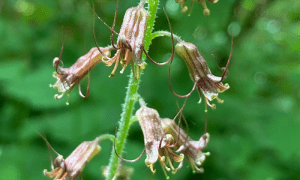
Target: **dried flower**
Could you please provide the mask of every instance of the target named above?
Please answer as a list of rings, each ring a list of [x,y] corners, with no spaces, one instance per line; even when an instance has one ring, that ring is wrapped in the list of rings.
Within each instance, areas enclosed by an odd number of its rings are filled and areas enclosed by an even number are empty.
[[[116,48],[111,37],[112,45],[117,51],[114,57],[110,58],[104,62],[107,66],[111,66],[114,62],[115,64],[114,68],[110,76],[114,76],[120,59],[123,67],[120,73],[122,73],[130,62],[134,71],[133,63],[137,66],[137,70],[145,68],[145,64],[142,60],[142,53],[144,49],[144,38],[146,31],[149,17],[150,17],[149,13],[144,9],[144,3],[143,1],[136,7],[129,8],[126,12],[123,21],[120,32],[118,35],[117,46]],[[114,24],[112,30],[112,36],[114,31]],[[137,71],[137,76],[139,74]]]
[[[132,167],[125,166],[120,163],[119,164],[117,171],[112,180],[130,180],[130,176],[133,174],[134,170]],[[108,176],[108,166],[104,166],[106,167],[102,167],[102,172],[105,178]]]
[[[87,162],[89,162],[94,156],[100,152],[101,148],[98,144],[100,139],[98,138],[97,138],[93,141],[84,141],[64,160],[62,155],[58,155],[58,157],[54,160],[54,164],[56,168],[52,167],[52,172],[48,172],[45,168],[44,172],[45,176],[56,179],[61,180],[74,180],[79,176],[80,176]]]
[[[170,157],[175,161],[181,164],[184,158],[183,154],[178,155],[174,153],[170,147],[174,142],[173,136],[170,133],[164,136],[164,132],[162,128],[161,121],[158,112],[154,109],[146,107],[144,103],[140,103],[142,107],[136,112],[136,116],[138,119],[144,135],[144,140],[146,152],[147,157],[145,161],[146,165],[150,168],[153,173],[155,173],[155,170],[153,170],[153,166],[156,161],[159,160],[163,168],[164,173],[168,177],[166,173],[164,167],[169,171],[171,168],[174,174],[177,170],[173,165]],[[166,166],[169,164],[170,168]]]
[[[52,87],[57,90],[60,94],[61,95],[56,94],[54,99],[59,99],[65,94],[67,90],[69,90],[69,94],[77,83],[79,84],[79,89],[80,91],[80,82],[94,67],[96,65],[101,62],[102,62],[102,55],[94,46],[88,53],[83,56],[80,57],[71,67],[67,68],[63,68],[59,66],[60,58],[54,58],[53,63],[54,68],[55,66],[56,72],[53,73],[53,77],[57,79],[56,83],[54,85],[50,85],[50,87]],[[107,47],[105,48],[101,48],[103,52],[105,52],[106,56],[110,56],[110,53],[111,47]],[[79,90],[81,96],[86,97],[82,94]],[[88,89],[89,91],[89,86]],[[88,92],[87,95],[88,97]]]
[[[221,103],[224,101],[218,98],[218,93],[219,93],[223,92],[229,88],[229,86],[226,82],[225,86],[222,82],[225,77],[226,79],[228,65],[230,61],[230,57],[229,59],[223,74],[222,77],[218,77],[213,75],[210,70],[205,60],[200,54],[197,48],[194,44],[186,42],[180,42],[176,45],[175,49],[178,54],[183,58],[185,62],[188,67],[190,76],[193,82],[195,82],[195,86],[193,87],[196,87],[200,95],[201,95],[201,91],[203,93],[205,98],[206,104],[213,108],[214,109],[216,108],[215,104],[210,104],[209,101],[216,99]]]
[[[207,16],[210,15],[210,11],[207,7],[206,2],[206,0],[198,0],[198,4],[199,3],[203,6],[204,10],[203,9],[203,14]],[[178,4],[179,2],[182,10],[180,11],[183,13],[185,13],[188,9],[188,7],[186,6],[184,6],[184,4],[186,0],[175,0]],[[219,1],[217,0],[207,0],[211,3],[216,3]],[[192,0],[191,4],[191,8],[190,13],[191,13],[193,6],[195,0]]]
[[[186,158],[188,159],[191,166],[194,172],[202,173],[204,170],[200,167],[203,163],[204,162],[206,157],[210,154],[209,152],[205,153],[201,152],[206,146],[209,140],[209,134],[207,133],[202,136],[201,137],[199,141],[194,141],[172,120],[167,118],[162,118],[164,119],[161,119],[162,126],[165,131],[170,134],[175,138],[175,141],[179,141],[178,142],[176,147],[178,148],[176,152],[178,152],[183,153]]]

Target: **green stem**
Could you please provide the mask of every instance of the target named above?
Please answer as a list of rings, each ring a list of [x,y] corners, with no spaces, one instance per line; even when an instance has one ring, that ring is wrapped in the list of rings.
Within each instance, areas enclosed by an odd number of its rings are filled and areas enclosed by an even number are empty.
[[[135,104],[137,100],[136,96],[138,89],[142,73],[141,74],[137,80],[135,80],[133,73],[132,71],[129,80],[128,88],[126,93],[125,102],[123,106],[123,111],[121,115],[121,119],[119,125],[119,129],[117,133],[116,142],[117,142],[116,146],[116,150],[119,155],[121,155],[123,151],[130,126],[131,125],[130,121],[134,108],[134,104]],[[151,35],[153,28],[155,20],[157,8],[159,3],[159,0],[148,0],[148,12],[150,13],[150,17],[148,21],[148,27],[145,36],[144,44],[146,45],[144,47],[147,53],[152,40]],[[118,168],[119,163],[119,159],[115,153],[112,149],[109,166],[108,175],[106,179],[109,180],[113,179],[114,176]],[[143,55],[143,59],[145,59],[145,55]]]
[[[151,40],[156,39],[154,38],[159,37],[166,36],[171,37],[171,33],[167,31],[155,31],[157,32],[153,32],[151,36]],[[177,35],[173,33],[174,40],[175,39],[177,42],[181,42],[182,41],[180,37]]]

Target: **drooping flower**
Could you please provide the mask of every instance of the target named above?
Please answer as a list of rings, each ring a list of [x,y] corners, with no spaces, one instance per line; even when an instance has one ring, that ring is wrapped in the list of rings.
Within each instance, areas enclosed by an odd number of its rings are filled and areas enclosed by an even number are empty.
[[[207,133],[202,136],[199,140],[200,141],[195,141],[190,138],[173,120],[166,118],[162,118],[161,120],[162,126],[165,131],[173,136],[175,141],[177,141],[176,147],[177,149],[176,153],[177,152],[183,153],[184,155],[188,160],[194,172],[200,173],[204,172],[203,168],[201,167],[200,167],[203,163],[208,155],[210,154],[209,152],[205,153],[201,152],[206,146],[209,140],[209,134]]]
[[[50,85],[50,87],[52,87],[57,90],[60,94],[61,95],[56,94],[54,99],[60,99],[65,94],[68,89],[69,91],[69,95],[72,90],[76,84],[79,84],[79,90],[80,88],[80,82],[98,63],[102,62],[102,58],[103,58],[102,54],[98,51],[96,47],[93,47],[88,53],[83,56],[80,57],[71,67],[67,68],[63,68],[58,65],[61,61],[59,57],[54,58],[53,63],[54,68],[55,66],[56,72],[53,73],[53,77],[57,79],[56,83],[54,85]],[[103,53],[104,52],[106,56],[110,56],[110,50],[113,48],[109,47],[105,47],[107,48],[101,48]],[[88,95],[89,91],[89,87],[88,86],[88,91],[86,96],[89,96]],[[86,97],[82,95],[81,91],[79,91],[81,96]]]
[[[142,2],[136,7],[129,8],[125,13],[123,21],[120,32],[118,35],[117,46],[113,45],[113,39],[111,36],[112,45],[117,51],[115,55],[111,58],[106,58],[109,59],[103,62],[108,66],[110,66],[115,63],[114,69],[111,73],[110,77],[115,75],[115,72],[118,66],[119,60],[123,67],[120,73],[122,73],[130,62],[134,71],[134,63],[137,68],[137,77],[139,69],[145,69],[145,64],[142,60],[142,55],[144,48],[144,39],[147,27],[149,17],[150,17],[149,13],[144,9],[144,1],[140,1]],[[112,30],[112,36],[114,32],[114,24]]]
[[[174,142],[174,138],[171,134],[167,134],[164,137],[164,130],[163,132],[161,121],[158,113],[155,109],[149,108],[143,103],[139,103],[141,104],[141,108],[136,112],[136,116],[142,129],[144,137],[145,148],[147,159],[146,157],[145,164],[150,168],[153,173],[155,173],[153,166],[156,161],[159,160],[163,168],[164,174],[168,177],[166,173],[165,169],[169,171],[171,169],[174,174],[177,170],[177,168],[174,168],[171,158],[176,162],[180,162],[180,165],[184,158],[183,154],[178,155],[173,152],[172,148],[171,148]]]
[[[198,4],[199,3],[203,6],[204,10],[203,9],[203,14],[207,16],[210,15],[210,11],[207,7],[206,2],[206,0],[198,0]],[[180,3],[181,8],[183,13],[187,11],[188,9],[188,7],[186,6],[184,6],[184,4],[186,0],[174,0],[178,3]],[[191,4],[190,13],[191,13],[193,6],[195,0],[192,0]],[[219,1],[217,0],[207,0],[211,3],[216,3]]]
[[[74,180],[81,175],[81,173],[83,170],[85,166],[94,156],[100,152],[101,148],[98,143],[99,143],[100,138],[97,138],[93,141],[85,141],[80,144],[65,160],[62,155],[58,155],[54,162],[51,166],[52,169],[49,173],[45,168],[44,172],[45,176],[50,177],[48,178],[53,178],[56,180]]]
[[[222,77],[218,77],[213,75],[210,70],[205,60],[200,54],[197,48],[194,44],[187,42],[182,41],[182,42],[177,43],[175,50],[183,59],[188,67],[190,76],[196,87],[200,95],[202,91],[205,100],[207,104],[208,105],[214,109],[216,108],[215,104],[210,104],[209,101],[216,99],[221,103],[224,101],[218,98],[218,93],[219,93],[223,92],[229,88],[229,86],[226,82],[225,86],[222,82],[227,76],[228,72],[227,70],[229,62],[230,62],[230,57],[229,59],[223,74]]]

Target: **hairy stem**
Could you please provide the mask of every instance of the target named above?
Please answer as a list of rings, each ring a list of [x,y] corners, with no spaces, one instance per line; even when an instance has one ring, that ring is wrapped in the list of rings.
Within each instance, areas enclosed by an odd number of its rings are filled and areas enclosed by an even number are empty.
[[[131,73],[125,99],[125,103],[123,105],[123,111],[121,115],[121,119],[119,123],[119,129],[117,133],[116,140],[117,143],[115,147],[118,154],[121,155],[123,151],[130,126],[131,125],[130,121],[134,108],[134,104],[135,104],[137,100],[136,96],[138,89],[141,76],[136,80],[134,76],[132,71]],[[147,30],[145,36],[145,43],[144,41],[145,46],[144,46],[147,53],[152,40],[151,35],[153,28],[155,20],[157,8],[159,3],[159,0],[148,0],[148,10],[150,14],[150,18],[149,18]],[[114,176],[118,168],[119,163],[119,159],[115,153],[112,149],[109,166],[108,175],[106,179],[109,180],[113,179]],[[143,59],[145,59],[145,55],[143,55]]]

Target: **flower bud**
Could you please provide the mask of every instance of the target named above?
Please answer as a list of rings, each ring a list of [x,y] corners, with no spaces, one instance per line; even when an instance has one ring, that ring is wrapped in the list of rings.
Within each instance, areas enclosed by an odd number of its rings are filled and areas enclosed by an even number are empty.
[[[188,67],[190,76],[193,82],[197,82],[197,83],[196,87],[200,95],[201,91],[205,97],[205,100],[208,105],[214,109],[215,108],[215,104],[210,104],[207,100],[212,101],[213,99],[217,99],[218,101],[222,103],[224,101],[218,98],[218,93],[219,93],[223,92],[229,88],[228,84],[223,85],[222,81],[222,77],[218,77],[213,75],[210,70],[205,60],[200,54],[197,48],[194,44],[186,42],[180,42],[176,45],[175,50],[183,59]]]
[[[62,156],[60,154],[54,161],[54,165],[57,167],[50,172],[48,172],[45,168],[44,172],[45,176],[56,179],[67,180],[74,180],[80,175],[83,170],[85,166],[94,156],[100,152],[101,148],[98,144],[99,140],[97,137],[94,141],[84,141],[64,160]]]

